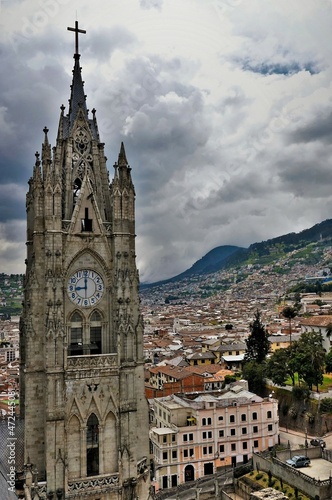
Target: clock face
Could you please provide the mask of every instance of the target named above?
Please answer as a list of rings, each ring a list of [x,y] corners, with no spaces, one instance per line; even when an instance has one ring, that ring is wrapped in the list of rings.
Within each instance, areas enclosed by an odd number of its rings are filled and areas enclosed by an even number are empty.
[[[69,279],[67,286],[67,292],[71,301],[77,305],[83,307],[91,307],[97,304],[103,296],[104,290],[104,282],[100,275],[94,271],[86,269],[76,271]]]

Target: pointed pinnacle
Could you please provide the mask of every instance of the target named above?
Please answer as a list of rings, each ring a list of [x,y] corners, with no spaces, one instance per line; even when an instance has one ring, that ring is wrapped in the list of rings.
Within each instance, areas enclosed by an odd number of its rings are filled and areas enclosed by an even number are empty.
[[[121,166],[127,166],[128,164],[125,151],[124,144],[125,143],[121,142],[121,146],[119,155],[118,160],[118,165]]]

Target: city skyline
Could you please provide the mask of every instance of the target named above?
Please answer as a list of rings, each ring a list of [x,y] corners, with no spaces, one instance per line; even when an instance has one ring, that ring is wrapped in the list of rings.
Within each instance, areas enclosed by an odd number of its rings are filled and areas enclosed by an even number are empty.
[[[3,70],[0,88],[0,271],[10,273],[24,272],[25,248],[25,197],[34,162],[34,153],[41,150],[44,126],[49,127],[49,140],[54,147],[61,104],[67,105],[75,47],[74,35],[66,30],[78,19],[79,27],[88,33],[80,35],[79,48],[88,109],[95,107],[101,139],[105,144],[111,178],[121,140],[125,145],[136,190],[137,263],[142,281],[155,281],[173,276],[183,271],[214,247],[221,245],[248,246],[252,243],[307,228],[331,216],[331,30],[332,4],[330,0],[295,0],[291,3],[282,0],[272,5],[262,0],[214,0],[202,3],[197,0],[174,2],[164,0],[128,0],[109,3],[99,0],[94,3],[63,0],[10,2],[3,0],[0,7],[0,57]]]

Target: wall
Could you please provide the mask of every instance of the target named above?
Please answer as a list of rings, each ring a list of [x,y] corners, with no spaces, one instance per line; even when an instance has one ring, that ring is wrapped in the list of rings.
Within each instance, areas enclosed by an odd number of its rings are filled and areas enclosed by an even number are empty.
[[[283,462],[289,457],[289,451],[286,452],[278,453],[278,458],[273,458],[267,459],[258,454],[254,454],[253,459],[253,463],[254,469],[258,469],[266,472],[271,471],[272,475],[279,478],[282,477],[283,481],[289,484],[313,498],[319,496],[320,500],[331,498],[332,494],[332,479],[324,481],[320,481],[309,477],[301,472],[300,469],[293,469]],[[320,449],[317,448],[307,449],[309,458],[316,458],[320,457]],[[291,455],[299,454],[303,454],[303,449],[298,450],[293,450]],[[319,452],[319,456],[314,456],[318,452]]]

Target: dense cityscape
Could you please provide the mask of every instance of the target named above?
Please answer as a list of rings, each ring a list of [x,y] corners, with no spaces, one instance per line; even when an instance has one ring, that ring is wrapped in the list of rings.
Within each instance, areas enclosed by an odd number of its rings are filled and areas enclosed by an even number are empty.
[[[251,322],[258,310],[269,336],[270,353],[289,346],[291,341],[297,341],[303,332],[317,330],[324,333],[332,318],[332,293],[301,293],[298,314],[290,321],[282,314],[284,307],[294,305],[294,294],[288,292],[298,283],[318,281],[323,278],[329,282],[331,247],[326,244],[319,263],[307,264],[293,255],[268,265],[252,264],[238,268],[144,289],[141,293],[141,308],[144,324],[145,392],[150,407],[151,477],[155,493],[187,483],[248,462],[257,453],[280,445],[280,431],[278,418],[278,400],[274,397],[262,397],[248,391],[248,382],[238,377],[242,372]],[[1,312],[1,349],[0,409],[3,420],[9,417],[8,390],[14,391],[19,402],[19,316]],[[0,300],[4,311],[16,310],[23,298],[23,276],[1,276]],[[243,412],[229,429],[220,423],[229,421],[229,411],[238,400]],[[294,260],[287,273],[274,272],[277,267],[286,268],[290,258]],[[328,351],[330,344],[329,337],[323,335],[324,348]],[[15,412],[19,418],[19,403]],[[329,398],[329,391],[323,392]]]

